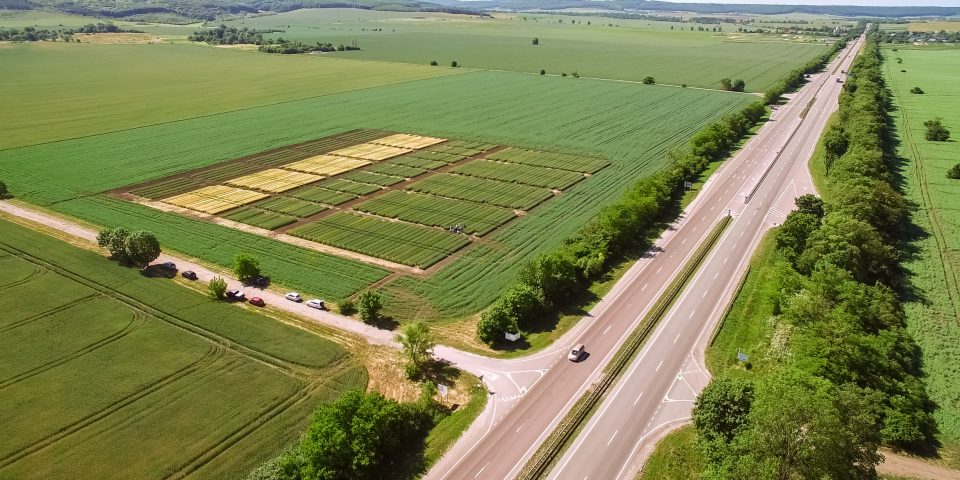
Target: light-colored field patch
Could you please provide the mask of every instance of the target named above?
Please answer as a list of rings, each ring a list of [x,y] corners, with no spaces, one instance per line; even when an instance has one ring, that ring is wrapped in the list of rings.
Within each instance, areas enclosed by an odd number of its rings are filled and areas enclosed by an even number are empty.
[[[210,214],[217,214],[267,197],[268,195],[258,192],[221,185],[214,185],[200,188],[196,190],[164,199],[163,201],[170,204]]]
[[[238,186],[275,193],[280,193],[304,185],[321,180],[322,176],[288,170],[278,169],[268,169],[262,171],[229,180],[227,183]]]
[[[82,43],[105,44],[151,44],[164,42],[163,38],[159,36],[146,33],[94,33],[90,34],[74,34],[73,37]]]
[[[281,168],[291,170],[326,176],[330,176],[349,171],[362,166],[372,163],[367,160],[331,155],[320,155],[282,166]]]
[[[381,161],[414,151],[413,149],[401,148],[390,146],[371,143],[365,143],[330,152],[331,155],[344,156],[374,161]]]
[[[373,143],[401,148],[413,149],[415,150],[420,149],[446,141],[446,139],[433,137],[399,133],[375,140]]]

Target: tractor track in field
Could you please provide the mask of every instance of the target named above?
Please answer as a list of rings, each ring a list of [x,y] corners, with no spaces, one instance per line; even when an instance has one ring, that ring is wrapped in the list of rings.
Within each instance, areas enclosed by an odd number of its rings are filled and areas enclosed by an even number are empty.
[[[185,478],[213,460],[237,443],[285,412],[310,398],[312,394],[323,388],[328,388],[327,380],[350,366],[340,363],[335,367],[324,371],[324,377],[318,377],[307,383],[301,383],[301,387],[284,398],[272,404],[260,415],[255,419],[237,428],[225,435],[221,441],[190,459],[178,470],[167,476],[168,479],[180,479]]]
[[[197,336],[249,359],[261,363],[295,377],[301,377],[308,374],[313,368],[274,357],[269,354],[241,344],[221,335],[194,324],[168,313],[164,312],[62,267],[52,264],[14,247],[0,242],[0,249],[54,272],[125,304],[134,309],[142,312]]]
[[[117,331],[112,334],[82,348],[7,379],[0,380],[0,391],[19,382],[76,359],[97,350],[114,342],[126,336],[136,330],[145,323],[147,315],[141,311],[134,310],[133,315],[130,321],[123,329]]]
[[[0,334],[20,327],[21,326],[40,320],[48,316],[64,309],[65,305],[59,305],[13,323],[0,327]],[[94,292],[89,295],[77,298],[70,304],[65,307],[70,308],[77,305],[91,301],[102,296],[102,293],[98,292]]]
[[[0,458],[0,470],[7,467],[25,457],[52,445],[57,442],[74,434],[108,417],[115,412],[142,399],[183,378],[190,375],[220,359],[226,350],[218,345],[211,345],[206,353],[194,362],[161,378],[155,382],[131,394],[108,405],[99,411],[78,420],[63,427],[58,431],[34,443]]]
[[[930,224],[941,265],[943,266],[945,289],[955,321],[960,322],[960,309],[958,305],[957,293],[960,286],[960,279],[954,267],[954,258],[948,251],[948,244],[939,215],[935,208],[926,177],[926,173],[923,163],[923,158],[913,139],[908,116],[903,103],[899,88],[893,86],[894,93],[904,126],[902,133],[905,141],[913,155],[914,160],[913,171],[917,178],[923,204],[921,207]]]
[[[34,269],[31,273],[24,277],[20,279],[10,282],[11,283],[0,284],[0,288],[4,288],[3,289],[15,287],[29,282],[41,275],[45,272],[42,268],[37,267],[39,266],[34,265]]]

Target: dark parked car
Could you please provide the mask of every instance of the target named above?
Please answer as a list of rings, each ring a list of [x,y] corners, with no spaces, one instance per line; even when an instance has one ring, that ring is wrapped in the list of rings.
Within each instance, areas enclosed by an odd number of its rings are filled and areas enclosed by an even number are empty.
[[[269,278],[260,276],[254,278],[250,280],[250,285],[260,288],[265,288],[269,283]]]
[[[181,272],[181,276],[187,279],[191,280],[195,280],[199,277],[197,275],[194,271],[190,270],[185,271]]]
[[[176,264],[172,262],[166,262],[161,264],[161,267],[171,270],[172,270],[176,271],[177,269]]]

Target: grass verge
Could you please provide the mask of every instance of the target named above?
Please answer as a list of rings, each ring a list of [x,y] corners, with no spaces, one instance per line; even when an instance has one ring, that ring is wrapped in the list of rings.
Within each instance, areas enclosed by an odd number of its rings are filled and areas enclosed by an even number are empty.
[[[696,446],[696,431],[692,425],[687,425],[670,433],[658,443],[657,448],[649,458],[636,478],[638,480],[660,480],[693,479],[699,478],[705,467],[703,458]]]

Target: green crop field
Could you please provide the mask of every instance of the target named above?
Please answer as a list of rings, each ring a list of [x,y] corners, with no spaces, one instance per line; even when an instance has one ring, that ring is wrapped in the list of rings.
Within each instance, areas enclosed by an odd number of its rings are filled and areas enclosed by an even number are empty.
[[[508,148],[490,155],[489,159],[519,164],[551,168],[586,173],[595,173],[610,163],[602,159],[552,152],[533,151],[514,148]]]
[[[445,228],[459,224],[463,225],[465,233],[483,235],[515,217],[513,211],[504,208],[447,198],[397,191],[393,191],[356,205],[353,209],[384,217],[395,218],[409,222]]]
[[[331,205],[338,205],[357,198],[355,195],[331,190],[315,186],[308,186],[287,192],[286,195],[296,198],[319,203]]]
[[[297,221],[296,217],[277,213],[252,207],[241,207],[224,214],[224,218],[269,230],[273,230],[288,225]]]
[[[418,192],[509,208],[529,210],[553,196],[550,190],[546,189],[479,178],[448,174],[438,174],[414,183],[410,185],[409,189]]]
[[[400,277],[387,285],[388,305],[397,319],[406,319],[411,311],[433,310],[441,320],[461,318],[485,307],[512,278],[523,261],[558,244],[638,179],[661,167],[669,147],[681,143],[707,123],[754,100],[747,95],[596,80],[547,77],[497,72],[474,72],[331,95],[53,143],[0,151],[0,176],[19,198],[98,225],[146,229],[157,233],[164,247],[228,267],[239,250],[259,256],[265,272],[278,284],[333,301],[349,297],[389,273],[377,267],[300,248],[100,194],[113,189],[359,128],[407,132],[479,143],[525,147],[493,153],[506,161],[579,171],[602,170],[555,196],[548,190],[507,183],[504,191],[530,188],[552,199],[426,278]],[[283,195],[321,203],[332,203],[333,190],[345,190],[356,196],[376,191],[381,187],[331,178]],[[424,150],[409,157],[450,162],[459,156]],[[467,177],[455,177],[490,184],[497,182]],[[585,164],[573,164],[574,159],[591,159]],[[457,143],[456,148],[484,148]],[[451,196],[464,196],[455,189]]]
[[[314,215],[327,209],[326,206],[315,203],[294,198],[276,196],[257,203],[253,205],[254,207],[303,218]]]
[[[955,138],[960,134],[960,84],[956,80],[960,75],[960,48],[913,47],[898,45],[898,51],[885,49],[887,82],[892,91],[896,126],[900,142],[899,153],[904,159],[902,188],[909,202],[917,207],[910,216],[919,231],[912,243],[916,251],[905,263],[910,282],[917,293],[913,301],[905,304],[910,332],[923,352],[925,378],[929,394],[939,407],[934,413],[941,433],[952,445],[960,444],[960,351],[960,324],[956,323],[960,315],[960,186],[960,181],[946,178],[946,170],[960,162],[960,144],[952,138],[947,142],[932,142],[925,139],[924,121],[939,117]],[[912,87],[920,87],[925,93],[921,95],[908,93]],[[902,63],[894,62],[897,57],[902,58]]]
[[[823,44],[786,41],[778,36],[758,36],[738,34],[735,26],[725,25],[722,32],[679,31],[680,25],[661,22],[590,17],[551,16],[532,14],[499,15],[486,19],[441,14],[384,12],[344,9],[304,10],[227,22],[234,26],[285,30],[272,35],[312,43],[318,41],[349,44],[355,41],[362,50],[330,54],[334,56],[425,65],[436,60],[443,70],[454,60],[469,68],[492,69],[534,73],[543,69],[552,74],[578,72],[582,76],[639,81],[648,75],[663,83],[711,88],[719,88],[720,78],[744,78],[748,91],[763,91],[794,67],[822,52]],[[539,45],[532,45],[532,38],[539,38]]]
[[[291,229],[289,233],[306,239],[346,249],[411,266],[428,267],[468,244],[469,240],[463,235],[452,234],[441,230],[385,220],[344,212],[337,212],[318,221]]]
[[[52,44],[39,42],[31,44],[3,45],[0,49],[0,77],[5,79],[0,94],[0,104],[18,107],[0,109],[0,150],[15,147],[127,129],[263,105],[456,73],[453,69],[433,69],[423,66],[337,60],[315,56],[268,55],[252,52],[185,45],[130,45]],[[189,81],[185,81],[184,72],[189,72]]]
[[[517,183],[538,187],[564,190],[579,181],[584,179],[583,175],[575,172],[518,164],[512,164],[489,161],[474,161],[451,170],[452,173],[508,182]]]
[[[352,171],[340,176],[339,178],[356,182],[382,186],[390,186],[404,181],[405,179],[400,177],[385,175],[363,171]]]
[[[300,435],[317,403],[336,399],[344,390],[365,387],[366,373],[343,349],[325,339],[242,308],[213,301],[162,278],[150,278],[133,269],[121,267],[103,257],[8,222],[0,221],[1,308],[5,313],[0,321],[0,414],[0,478],[74,478],[78,479],[145,478],[238,478],[263,461],[270,458]]]

